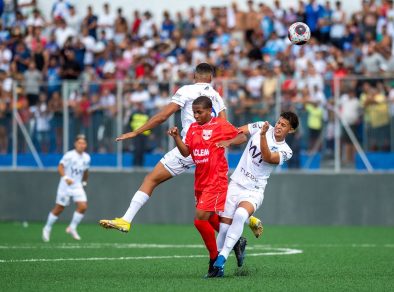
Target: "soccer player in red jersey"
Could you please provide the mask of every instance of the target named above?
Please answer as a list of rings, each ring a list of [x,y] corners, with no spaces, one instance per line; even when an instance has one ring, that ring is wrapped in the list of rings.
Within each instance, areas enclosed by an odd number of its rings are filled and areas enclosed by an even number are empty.
[[[224,210],[228,183],[227,177],[228,167],[227,161],[225,157],[225,150],[221,141],[226,140],[225,146],[240,144],[246,142],[246,136],[226,120],[211,116],[212,108],[212,103],[211,99],[205,96],[201,96],[193,101],[192,106],[193,114],[196,121],[191,124],[187,132],[185,142],[183,142],[177,127],[169,129],[168,134],[174,138],[176,145],[180,152],[184,157],[191,156],[196,165],[195,174],[195,188],[196,210],[194,224],[201,235],[204,242],[209,252],[210,262],[208,273],[213,269],[213,265],[218,253],[215,236],[215,232],[208,220],[215,214]]]

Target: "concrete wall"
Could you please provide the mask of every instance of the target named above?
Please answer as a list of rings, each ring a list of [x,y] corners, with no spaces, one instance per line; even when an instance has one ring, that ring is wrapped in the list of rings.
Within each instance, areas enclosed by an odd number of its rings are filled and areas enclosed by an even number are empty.
[[[267,186],[263,206],[256,214],[268,224],[313,225],[394,225],[394,174],[343,174],[281,173],[272,175]],[[11,220],[44,221],[54,204],[58,180],[58,175],[55,170],[39,171],[4,171],[0,172],[0,220]],[[103,218],[110,218],[123,215],[129,204],[131,196],[136,191],[143,179],[145,172],[120,172],[112,171],[92,171],[87,189],[89,204],[89,208],[85,220],[93,222]],[[152,198],[137,216],[134,222],[145,223],[192,223],[194,211],[193,184],[194,180],[193,174],[184,174],[161,185],[155,192]],[[70,220],[74,207],[66,208],[61,220]]]

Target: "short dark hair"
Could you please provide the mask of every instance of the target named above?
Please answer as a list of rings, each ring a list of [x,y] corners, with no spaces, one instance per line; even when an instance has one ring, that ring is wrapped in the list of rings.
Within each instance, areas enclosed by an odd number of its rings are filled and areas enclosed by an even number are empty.
[[[196,66],[195,73],[202,74],[209,74],[213,76],[214,72],[214,70],[212,66],[210,64],[206,63],[201,63]]]
[[[76,142],[79,140],[83,140],[87,141],[86,136],[83,134],[78,134],[75,139],[75,143]]]
[[[202,105],[204,109],[212,108],[212,102],[210,98],[206,96],[200,96],[194,100],[192,104],[193,105]]]
[[[295,113],[288,111],[286,112],[282,112],[280,116],[281,117],[289,121],[289,122],[291,126],[294,130],[297,129],[298,125],[299,125],[299,121],[298,117]]]

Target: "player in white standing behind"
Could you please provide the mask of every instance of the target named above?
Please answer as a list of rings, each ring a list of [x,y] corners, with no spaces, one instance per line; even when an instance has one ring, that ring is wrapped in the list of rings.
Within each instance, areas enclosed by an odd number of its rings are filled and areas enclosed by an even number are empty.
[[[58,187],[55,207],[50,212],[45,226],[42,231],[42,238],[44,242],[49,242],[53,224],[57,221],[58,217],[63,211],[65,207],[69,205],[72,198],[76,204],[76,209],[73,215],[70,225],[66,228],[66,232],[72,236],[76,241],[81,239],[77,231],[77,227],[83,218],[87,208],[87,197],[84,188],[86,186],[88,177],[88,171],[91,159],[89,155],[85,151],[87,147],[87,142],[84,135],[77,135],[74,145],[75,149],[71,150],[64,154],[58,165],[58,171],[61,178]]]
[[[194,76],[195,80],[194,84],[182,86],[173,96],[170,103],[161,111],[152,117],[142,126],[134,131],[119,136],[116,140],[120,141],[133,138],[147,130],[152,129],[164,122],[173,114],[181,109],[182,131],[181,136],[184,137],[190,125],[195,121],[192,109],[192,104],[195,99],[200,96],[208,96],[212,101],[213,107],[212,112],[213,116],[226,119],[225,106],[220,94],[210,84],[213,77],[213,70],[212,66],[206,63],[201,63],[196,67]],[[177,146],[165,155],[150,173],[146,175],[143,182],[138,191],[134,194],[129,207],[123,217],[110,220],[106,219],[100,220],[100,225],[106,228],[112,228],[124,232],[129,232],[131,222],[142,206],[146,204],[156,187],[163,182],[184,172],[188,169],[195,165],[191,157],[183,157],[180,153]],[[252,217],[250,221],[250,226],[256,237],[260,236],[262,229],[261,220]],[[217,216],[216,223],[216,230],[218,230],[219,224]],[[210,223],[214,226],[214,222]]]
[[[219,250],[219,255],[214,264],[214,268],[208,277],[222,277],[224,274],[224,266],[230,252],[241,236],[243,231],[243,227],[245,222],[262,204],[264,197],[264,192],[268,178],[277,165],[281,165],[292,157],[292,151],[285,141],[287,134],[292,133],[297,129],[299,122],[297,115],[292,112],[284,112],[280,116],[274,127],[270,126],[268,122],[257,122],[240,127],[243,133],[251,136],[240,160],[231,178],[228,189],[224,212],[220,214],[221,218],[219,235],[217,237],[217,246]]]

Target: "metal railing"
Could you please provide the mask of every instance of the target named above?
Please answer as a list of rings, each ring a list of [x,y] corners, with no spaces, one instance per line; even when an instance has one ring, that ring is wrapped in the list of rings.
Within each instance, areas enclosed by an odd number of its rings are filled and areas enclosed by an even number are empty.
[[[319,138],[310,146],[308,123],[309,114],[305,109],[305,102],[291,96],[299,94],[296,89],[283,88],[284,82],[278,82],[272,96],[262,96],[256,99],[248,95],[245,81],[237,80],[215,80],[214,85],[223,97],[227,105],[229,120],[237,126],[258,120],[268,120],[272,125],[282,111],[289,109],[296,111],[300,117],[301,124],[296,137],[290,139],[290,146],[296,148],[295,155],[302,153],[304,161],[303,168],[310,168],[315,158],[319,158],[319,169],[328,169],[339,173],[343,167],[343,155],[342,150],[344,143],[343,134],[347,133],[347,145],[353,145],[354,149],[367,171],[372,172],[373,168],[366,152],[373,150],[368,148],[369,140],[381,137],[382,133],[388,133],[388,143],[383,150],[387,153],[392,153],[394,148],[394,98],[387,97],[391,93],[394,97],[393,85],[394,77],[381,77],[377,78],[354,76],[343,78],[337,78],[333,80],[325,80],[325,84],[330,84],[334,96],[326,96],[327,105],[320,105],[331,118],[323,120]],[[10,147],[4,151],[12,155],[12,168],[18,168],[18,154],[31,153],[40,168],[44,166],[40,157],[42,153],[63,153],[72,147],[73,136],[82,132],[88,137],[89,153],[109,153],[116,154],[116,166],[119,170],[124,167],[123,156],[125,152],[132,152],[131,142],[119,143],[114,142],[115,137],[130,130],[128,119],[141,100],[144,105],[142,110],[151,116],[160,109],[166,97],[169,103],[171,94],[183,84],[169,82],[165,83],[149,82],[132,83],[111,80],[98,83],[64,82],[60,83],[61,111],[53,105],[54,94],[50,96],[48,84],[41,84],[41,94],[46,94],[47,118],[46,122],[50,124],[50,130],[40,136],[37,129],[41,117],[34,106],[22,106],[22,100],[29,96],[24,90],[23,84],[14,83],[11,102],[6,116],[10,117],[6,124]],[[343,94],[349,91],[356,91],[358,99],[362,94],[370,96],[384,95],[384,100],[379,102],[384,103],[387,110],[388,123],[383,125],[384,129],[377,129],[371,122],[371,109],[374,103],[361,106],[360,123],[358,127],[363,129],[361,135],[354,132],[355,127],[351,127],[342,116],[340,104]],[[169,126],[180,125],[179,112],[148,136],[149,151],[164,153],[174,147],[173,140],[168,138],[165,131]],[[334,146],[332,150],[332,137],[328,138],[327,134],[334,124]],[[370,83],[370,92],[363,92],[362,83]],[[41,143],[43,139],[49,143],[44,152]],[[355,164],[344,166],[353,169]],[[58,145],[62,145],[61,151]],[[243,150],[239,148],[233,151]]]

